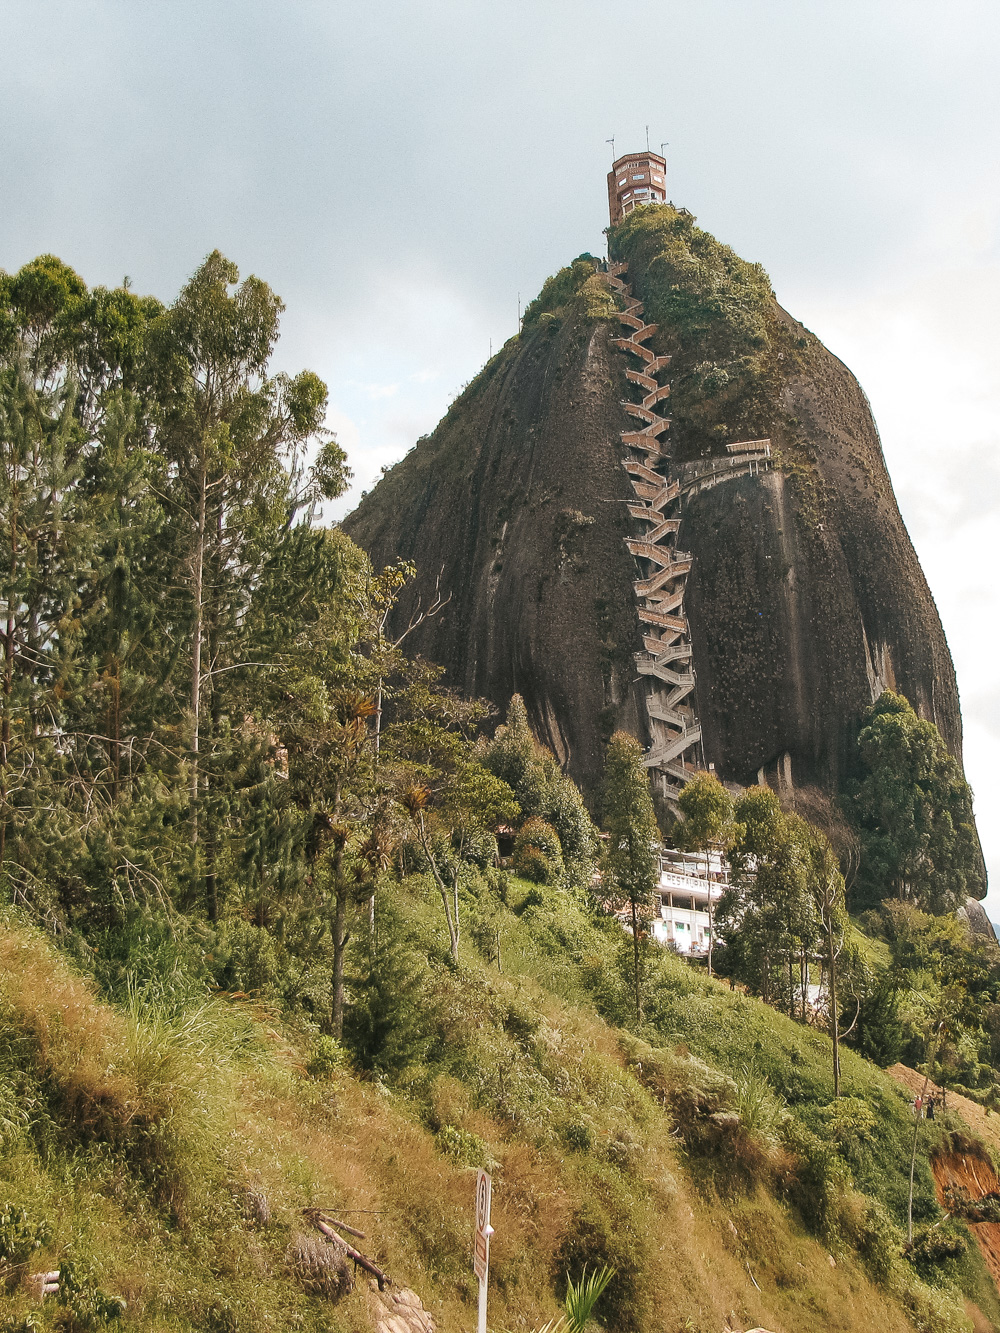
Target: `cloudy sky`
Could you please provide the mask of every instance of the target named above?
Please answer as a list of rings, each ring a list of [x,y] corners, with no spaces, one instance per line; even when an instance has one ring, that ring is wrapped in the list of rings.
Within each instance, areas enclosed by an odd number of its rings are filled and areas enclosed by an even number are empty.
[[[853,368],[871,398],[901,507],[939,607],[957,666],[966,726],[966,763],[992,875],[991,916],[1000,918],[1000,176],[1000,4],[988,0],[636,0],[505,0],[504,4],[419,0],[0,0],[0,267],[12,270],[39,252],[56,252],[92,284],[122,281],[168,300],[213,247],[273,284],[287,302],[281,364],[316,369],[331,385],[331,418],[363,488],[435,423],[453,395],[517,327],[517,311],[551,272],[581,252],[602,250],[609,151],[667,142],[669,194],[712,232],[767,268],[780,300]]]

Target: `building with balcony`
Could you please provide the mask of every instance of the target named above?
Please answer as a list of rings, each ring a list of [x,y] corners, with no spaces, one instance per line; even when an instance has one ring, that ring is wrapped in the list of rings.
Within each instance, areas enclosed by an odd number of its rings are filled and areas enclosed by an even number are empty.
[[[666,202],[665,182],[666,170],[666,159],[648,151],[627,155],[616,160],[608,177],[608,185],[610,220],[612,225],[618,223],[639,205],[660,204]]]
[[[717,852],[700,853],[688,853],[663,848],[660,858],[660,874],[657,889],[659,912],[653,919],[651,932],[655,942],[673,947],[682,954],[695,955],[707,954],[709,938],[709,902],[715,905],[728,883],[728,868],[723,857]]]

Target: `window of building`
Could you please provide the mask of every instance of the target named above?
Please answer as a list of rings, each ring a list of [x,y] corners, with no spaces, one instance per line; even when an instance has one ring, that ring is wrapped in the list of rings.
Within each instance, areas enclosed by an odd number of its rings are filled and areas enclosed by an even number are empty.
[[[623,177],[625,178],[620,179],[617,183],[619,187],[625,185],[627,182],[627,177]]]
[[[637,175],[633,175],[632,178],[633,181],[641,181],[645,179],[645,175],[639,174]]]

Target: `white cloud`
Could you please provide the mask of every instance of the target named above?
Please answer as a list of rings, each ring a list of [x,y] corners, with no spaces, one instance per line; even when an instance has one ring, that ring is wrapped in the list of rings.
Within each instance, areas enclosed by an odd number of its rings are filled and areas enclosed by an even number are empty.
[[[927,254],[905,280],[869,293],[808,293],[809,324],[854,371],[869,395],[881,433],[886,459],[902,512],[942,618],[956,668],[963,708],[966,772],[976,795],[977,818],[992,883],[987,910],[1000,919],[1000,606],[1000,332],[995,313],[1000,306],[1000,265],[986,257],[976,264],[966,242],[961,243],[962,266],[929,263]],[[975,249],[995,230],[991,214],[975,232]],[[940,261],[942,245],[932,253]]]

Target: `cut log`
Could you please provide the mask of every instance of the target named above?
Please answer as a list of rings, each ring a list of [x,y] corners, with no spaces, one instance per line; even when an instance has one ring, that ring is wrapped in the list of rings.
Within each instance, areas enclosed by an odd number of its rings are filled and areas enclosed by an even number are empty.
[[[388,1275],[364,1255],[346,1241],[313,1209],[304,1209],[303,1213],[329,1241],[339,1246],[353,1262],[376,1278],[380,1291],[384,1291],[386,1286],[390,1281]]]

